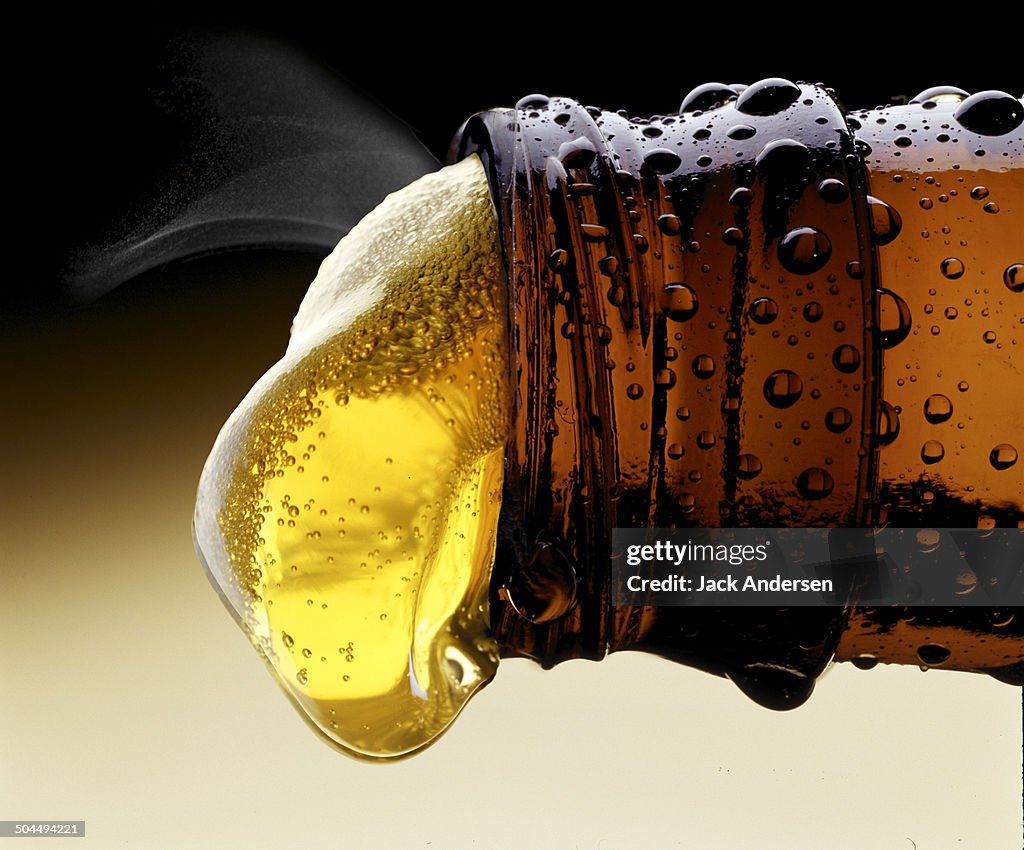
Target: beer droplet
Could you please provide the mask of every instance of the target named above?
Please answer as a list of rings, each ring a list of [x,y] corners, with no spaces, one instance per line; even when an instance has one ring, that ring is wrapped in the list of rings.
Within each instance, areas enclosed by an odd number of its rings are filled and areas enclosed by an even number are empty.
[[[748,204],[752,201],[754,194],[751,189],[744,187],[739,187],[732,192],[729,198],[729,203],[735,206],[739,206]]]
[[[967,392],[970,388],[968,381],[960,381],[957,385],[958,391],[963,392]]]
[[[900,419],[895,407],[888,402],[883,400],[880,404],[879,411],[877,433],[877,440],[880,446],[887,446],[893,443],[900,433]]]
[[[609,233],[608,229],[604,226],[593,224],[582,224],[581,228],[584,238],[590,241],[603,241],[608,237]]]
[[[762,463],[758,457],[749,453],[738,455],[736,472],[737,476],[743,479],[748,480],[752,479],[759,475],[763,468]]]
[[[778,257],[783,266],[793,273],[807,275],[819,271],[827,262],[831,256],[832,245],[826,234],[814,227],[804,226],[789,231],[780,241],[778,247]]]
[[[777,408],[788,408],[795,404],[802,395],[803,387],[800,377],[792,371],[783,369],[771,373],[764,382],[764,395],[769,404]]]
[[[643,387],[638,383],[631,383],[627,388],[626,392],[628,397],[633,400],[637,400],[643,396]]]
[[[716,438],[713,432],[706,430],[700,432],[697,436],[696,441],[698,446],[703,450],[707,450],[713,447],[716,442]]]
[[[841,433],[849,428],[852,423],[853,419],[851,412],[844,407],[836,407],[829,410],[825,416],[825,424],[827,429],[834,433]]]
[[[983,341],[987,344],[993,344],[997,339],[997,334],[993,331],[989,330],[984,332],[982,336]]]
[[[778,305],[772,298],[766,297],[759,297],[751,305],[749,311],[750,316],[756,323],[764,325],[772,322],[777,318],[779,311]]]
[[[666,449],[669,458],[676,460],[684,456],[685,451],[682,445],[678,443],[671,443]]]
[[[1024,292],[1024,264],[1020,263],[1015,263],[1010,265],[1004,270],[1003,277],[1003,281],[1006,287],[1012,292],[1017,293]]]
[[[979,185],[971,189],[970,193],[970,197],[975,200],[982,200],[988,197],[989,193],[987,187]]]
[[[790,81],[780,78],[767,78],[753,84],[744,90],[737,100],[735,106],[738,111],[745,114],[759,116],[773,115],[786,109],[794,103],[800,96],[801,92],[800,88]]]
[[[296,677],[297,680],[300,685],[305,686],[308,682],[308,672],[307,668],[302,668],[297,672]]]
[[[846,201],[849,196],[849,191],[845,183],[837,179],[829,178],[821,182],[818,187],[818,192],[820,197],[827,202],[837,204]]]
[[[965,270],[963,262],[957,258],[951,257],[944,259],[941,263],[941,270],[943,275],[948,279],[954,280],[960,278],[963,274]]]
[[[806,304],[803,310],[803,315],[806,320],[810,322],[816,322],[820,321],[824,313],[822,306],[819,302],[811,301]]]
[[[722,237],[724,242],[729,245],[740,245],[744,240],[743,231],[736,227],[729,227],[724,230]]]
[[[978,134],[992,136],[1004,135],[1017,128],[1024,120],[1024,105],[1014,97],[1004,92],[991,90],[976,93],[965,100],[958,106],[953,115],[954,119],[967,129]]]
[[[990,453],[989,458],[990,464],[997,470],[1004,470],[1013,466],[1019,457],[1015,447],[1005,443],[994,447]]]
[[[699,110],[706,111],[722,105],[737,96],[736,91],[729,86],[715,82],[709,82],[696,87],[689,92],[683,99],[679,109],[680,113]]]
[[[285,647],[289,649],[293,648],[294,644],[294,639],[288,634],[282,631],[282,641]]]
[[[855,372],[860,367],[861,357],[857,348],[851,345],[840,345],[834,351],[832,357],[833,364],[838,371],[848,374]]]
[[[716,363],[713,357],[706,355],[698,355],[692,362],[692,371],[695,376],[702,379],[710,378],[716,372]]]
[[[878,245],[886,245],[893,241],[900,233],[902,226],[902,219],[895,209],[880,199],[871,195],[867,196],[873,241]]]
[[[667,297],[667,304],[666,313],[669,318],[675,321],[682,322],[688,321],[696,314],[699,304],[695,293],[687,284],[674,283],[665,285],[664,290]]]
[[[950,656],[951,652],[947,647],[937,644],[924,644],[917,649],[917,654],[922,663],[928,666],[938,666],[947,660]]]
[[[945,451],[943,444],[936,440],[928,440],[923,445],[921,451],[921,458],[927,464],[932,464],[937,463],[943,459]]]
[[[619,261],[615,256],[609,255],[602,258],[599,262],[599,268],[602,274],[609,276],[613,275],[619,268]]]
[[[846,265],[846,274],[852,279],[857,280],[861,280],[864,275],[863,267],[861,262],[856,260],[850,260]]]
[[[878,333],[882,349],[891,349],[906,339],[910,332],[912,323],[912,318],[910,308],[902,298],[889,290],[877,289],[879,322]]]
[[[676,375],[674,371],[670,369],[665,368],[657,371],[655,378],[656,385],[664,389],[670,389],[676,385]]]
[[[686,421],[690,419],[691,413],[690,408],[683,406],[676,409],[676,417],[681,421]]]
[[[812,500],[821,499],[831,494],[834,488],[834,480],[830,473],[823,468],[811,467],[803,471],[797,478],[797,489],[803,497]]]

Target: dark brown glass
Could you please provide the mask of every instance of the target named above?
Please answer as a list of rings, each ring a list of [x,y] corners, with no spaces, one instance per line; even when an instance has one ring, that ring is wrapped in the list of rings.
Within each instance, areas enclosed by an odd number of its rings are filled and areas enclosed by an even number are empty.
[[[510,290],[514,427],[507,454],[500,539],[492,584],[492,621],[505,655],[532,657],[547,667],[569,658],[599,659],[612,650],[647,651],[733,679],[748,695],[776,709],[799,705],[832,657],[986,671],[1019,685],[1024,657],[1024,618],[993,609],[752,609],[613,606],[609,595],[610,535],[614,527],[775,526],[1019,526],[1024,520],[1024,464],[1017,462],[1024,381],[1019,365],[1024,319],[1024,182],[1021,102],[1005,94],[929,90],[909,104],[844,116],[828,89],[770,78],[748,87],[707,84],[688,94],[677,113],[641,119],[539,94],[469,120],[453,146],[453,159],[477,152],[485,162],[502,225]]]

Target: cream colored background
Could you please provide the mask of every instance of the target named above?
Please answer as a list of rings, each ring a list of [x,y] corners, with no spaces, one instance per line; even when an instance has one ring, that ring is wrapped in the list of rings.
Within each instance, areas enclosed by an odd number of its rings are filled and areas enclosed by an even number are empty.
[[[360,764],[330,750],[298,717],[215,596],[193,552],[189,526],[197,475],[220,424],[255,378],[284,348],[288,322],[316,264],[267,254],[191,263],[77,316],[27,324],[6,335],[0,630],[0,819],[85,819],[86,839],[48,839],[46,847],[443,848],[784,848],[1001,849],[1019,846],[1021,834],[1021,692],[986,677],[908,669],[832,669],[807,705],[786,715],[760,710],[729,683],[652,657],[626,654],[599,663],[573,662],[547,672],[524,661],[507,662],[439,744],[413,760],[389,765]]]

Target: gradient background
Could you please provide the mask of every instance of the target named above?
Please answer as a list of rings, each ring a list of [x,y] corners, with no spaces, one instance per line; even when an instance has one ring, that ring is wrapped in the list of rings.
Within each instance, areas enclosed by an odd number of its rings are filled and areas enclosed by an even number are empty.
[[[508,661],[438,744],[413,760],[385,766],[354,762],[325,746],[298,717],[213,592],[191,547],[190,520],[199,472],[220,426],[253,382],[284,350],[291,317],[320,260],[309,255],[255,250],[179,263],[139,279],[78,310],[45,297],[47,280],[23,272],[4,316],[2,515],[0,570],[0,819],[85,819],[86,839],[51,839],[46,846],[96,847],[622,848],[1011,848],[1021,837],[1021,693],[988,677],[910,669],[831,669],[806,705],[785,715],[760,709],[727,682],[648,656],[622,653],[599,664],[577,661],[546,672],[524,660]],[[757,46],[720,33],[723,54],[713,61],[677,60],[667,73],[653,73],[647,65],[667,59],[647,42],[687,28],[653,20],[643,39],[572,37],[572,21],[521,17],[521,34],[480,24],[470,38],[395,34],[380,11],[374,27],[356,32],[289,6],[290,22],[255,20],[256,24],[310,47],[411,125],[439,153],[463,116],[538,89],[635,111],[668,111],[698,82],[778,75],[825,80],[858,106],[947,81],[972,90],[1020,85],[993,63],[951,50],[938,70],[910,48],[853,68],[847,39],[793,32],[794,43]],[[99,81],[132,77],[132,63],[144,60],[145,31],[127,39],[92,19],[26,33],[67,82],[67,98],[57,103],[25,84],[44,179],[32,195],[52,213],[10,250],[46,257],[46,238],[70,239],[90,205],[69,191],[72,215],[61,217],[63,180],[87,167],[90,132],[80,117],[109,109],[89,99]],[[409,63],[399,76],[379,71],[396,54]],[[199,20],[176,7],[173,26]],[[69,153],[44,167],[58,141]],[[50,136],[69,114],[71,132]]]

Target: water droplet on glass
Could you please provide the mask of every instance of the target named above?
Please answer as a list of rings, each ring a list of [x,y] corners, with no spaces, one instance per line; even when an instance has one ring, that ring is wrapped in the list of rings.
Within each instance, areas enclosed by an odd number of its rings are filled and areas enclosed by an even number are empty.
[[[737,460],[736,472],[737,476],[743,479],[748,480],[752,479],[759,475],[763,468],[762,463],[758,457],[749,453],[738,455]]]
[[[875,656],[865,653],[863,653],[851,659],[851,663],[857,668],[863,670],[868,670],[872,669],[878,665],[878,660]]]
[[[566,168],[588,168],[594,161],[596,157],[596,150],[592,142],[587,137],[582,137],[560,144],[557,157]]]
[[[713,432],[705,430],[700,432],[697,436],[696,441],[698,446],[702,449],[707,450],[713,447],[716,442],[716,438]]]
[[[644,391],[642,386],[638,383],[631,383],[627,388],[626,392],[628,397],[633,400],[636,400],[642,397]]]
[[[989,457],[990,464],[997,470],[1001,471],[1010,468],[1017,462],[1018,456],[1017,450],[1009,444],[1004,443],[994,447],[991,451]]]
[[[932,424],[939,424],[946,421],[952,416],[953,408],[951,401],[947,396],[940,394],[933,394],[926,399],[924,405],[924,415],[926,420]]]
[[[802,395],[803,387],[800,377],[792,371],[783,369],[771,373],[764,382],[764,395],[769,404],[777,408],[788,408],[795,404]]]
[[[753,84],[746,88],[738,98],[735,105],[738,112],[759,116],[772,115],[782,111],[792,105],[800,96],[801,92],[800,88],[790,81],[780,78],[767,78]]]
[[[857,371],[861,363],[861,357],[857,348],[851,345],[841,345],[836,348],[833,353],[832,358],[833,365],[838,371],[849,374]]]
[[[307,668],[301,668],[296,674],[296,679],[300,685],[305,686],[308,682],[308,672]]]
[[[997,334],[993,331],[989,330],[984,332],[982,336],[983,341],[987,344],[992,344],[996,342],[997,338]]]
[[[820,321],[824,314],[822,306],[819,302],[813,301],[807,303],[803,309],[803,315],[806,320],[810,322],[816,322]]]
[[[879,445],[885,446],[892,444],[899,435],[901,426],[899,416],[894,406],[888,402],[883,400],[880,404],[879,408],[878,425],[876,434]]]
[[[831,494],[834,488],[834,479],[827,470],[817,467],[811,467],[803,471],[797,478],[797,489],[804,498],[814,500],[824,498]]]
[[[845,183],[837,179],[830,178],[824,180],[819,184],[818,189],[819,196],[827,202],[837,204],[846,201],[849,196],[849,191]]]
[[[900,233],[902,226],[902,219],[896,210],[888,204],[877,198],[869,195],[867,197],[873,242],[878,245],[886,245],[893,241]]]
[[[696,87],[689,92],[683,99],[678,112],[687,112],[699,110],[706,111],[715,108],[736,97],[736,91],[731,87],[721,83],[709,82]]]
[[[806,145],[792,139],[785,138],[775,140],[767,144],[755,158],[755,167],[764,177],[776,177],[797,178],[810,162],[810,152]]]
[[[1004,92],[991,90],[977,93],[969,97],[958,106],[953,115],[954,119],[967,129],[978,134],[992,136],[1004,135],[1019,127],[1024,120],[1024,104],[1011,95]]]
[[[946,278],[953,280],[960,278],[963,274],[965,270],[963,262],[957,258],[952,257],[942,260],[940,265],[942,273]]]
[[[1012,292],[1017,293],[1024,292],[1024,263],[1015,263],[1008,266],[1003,273],[1003,281],[1006,287]]]
[[[780,262],[788,271],[805,275],[811,274],[823,268],[831,256],[832,245],[826,234],[814,227],[805,226],[792,229],[780,240],[777,251]]]
[[[906,339],[910,332],[912,323],[910,308],[902,298],[890,290],[880,289],[877,292],[879,321],[878,334],[882,349],[891,349]]]
[[[726,133],[727,137],[734,140],[740,141],[748,139],[754,136],[757,133],[755,128],[745,124],[738,124],[731,127]]]
[[[568,254],[566,250],[562,249],[555,249],[549,256],[547,262],[549,267],[554,271],[559,271],[565,268],[568,260]]]
[[[666,314],[670,319],[679,322],[686,322],[695,315],[699,306],[696,294],[688,285],[680,283],[665,284],[664,291],[667,297]]]
[[[714,358],[708,355],[698,355],[692,362],[692,370],[694,375],[702,379],[710,378],[716,372],[716,364]]]
[[[921,458],[927,464],[933,464],[942,460],[945,452],[944,447],[938,440],[928,440],[923,445],[921,451]]]
[[[827,429],[834,433],[841,433],[848,429],[852,423],[853,419],[851,412],[847,409],[843,407],[836,407],[829,410],[825,416],[825,424]]]
[[[921,662],[928,666],[936,666],[941,664],[947,660],[951,655],[951,651],[946,647],[938,644],[924,644],[917,649],[917,654]]]
[[[778,305],[772,298],[766,297],[759,297],[751,305],[749,311],[750,316],[756,323],[764,325],[772,322],[777,318],[779,311]]]
[[[969,96],[968,92],[958,87],[945,85],[931,87],[921,92],[909,101],[912,104],[928,102],[940,103],[945,102],[960,102]]]
[[[681,421],[686,421],[690,419],[691,413],[690,408],[683,406],[676,409],[676,417]]]
[[[681,164],[681,158],[675,152],[662,148],[656,148],[648,153],[644,158],[643,163],[643,170],[658,174],[669,174],[677,170]]]
[[[517,101],[516,106],[516,110],[537,110],[546,108],[549,104],[550,100],[548,96],[541,94],[530,94]]]
[[[680,233],[682,225],[680,219],[676,216],[672,214],[663,214],[657,219],[657,224],[662,233],[669,235],[676,235]]]
[[[666,450],[669,458],[676,460],[684,456],[685,451],[682,445],[678,443],[670,443]]]

